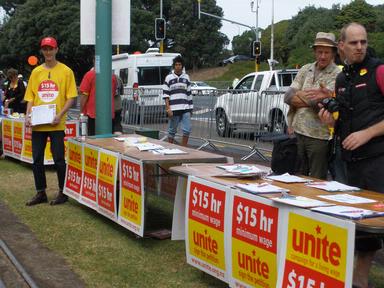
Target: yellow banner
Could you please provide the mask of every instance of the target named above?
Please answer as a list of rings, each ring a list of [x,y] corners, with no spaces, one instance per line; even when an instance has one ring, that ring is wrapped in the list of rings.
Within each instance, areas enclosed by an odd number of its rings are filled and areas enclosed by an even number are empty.
[[[289,213],[288,233],[287,254],[287,260],[297,264],[316,271],[336,280],[344,281],[345,277],[347,262],[348,234],[348,230],[326,223],[322,222],[293,213]]]
[[[121,191],[122,195],[120,199],[124,200],[120,204],[120,217],[121,217],[128,221],[132,222],[137,225],[140,226],[142,225],[141,220],[142,210],[141,212],[142,202],[142,198],[141,194],[138,194],[123,187]]]
[[[82,147],[80,143],[70,142],[67,141],[68,147],[69,147],[68,152],[69,152],[68,159],[68,165],[70,165],[80,170],[81,172],[82,168]]]
[[[276,254],[270,252],[235,238],[232,238],[232,267],[233,277],[243,282],[255,287],[259,287],[272,288],[276,287],[277,275],[276,265],[277,266]]]
[[[220,269],[225,270],[226,268],[225,261],[224,232],[218,230],[193,220],[189,219],[188,229],[189,245],[189,253],[193,256],[202,260]]]
[[[116,178],[117,169],[115,169],[118,159],[117,157],[114,157],[109,154],[105,153],[102,151],[100,151],[100,155],[98,171],[98,178],[107,183],[112,185],[116,184],[114,182],[115,176]]]

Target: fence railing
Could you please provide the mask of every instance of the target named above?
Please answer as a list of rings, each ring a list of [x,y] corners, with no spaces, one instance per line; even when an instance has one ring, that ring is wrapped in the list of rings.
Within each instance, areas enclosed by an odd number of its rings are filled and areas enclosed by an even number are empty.
[[[284,91],[265,91],[261,92],[249,90],[219,90],[210,90],[194,95],[194,108],[192,118],[192,131],[190,137],[203,140],[203,144],[199,148],[210,146],[215,149],[219,149],[218,144],[241,146],[249,149],[249,153],[243,159],[256,155],[267,161],[267,159],[262,151],[269,153],[272,149],[272,141],[286,133],[287,127],[287,118],[288,106],[284,102]],[[167,117],[161,89],[126,89],[123,98],[123,126],[130,129],[146,128],[159,131],[163,135],[167,135]]]

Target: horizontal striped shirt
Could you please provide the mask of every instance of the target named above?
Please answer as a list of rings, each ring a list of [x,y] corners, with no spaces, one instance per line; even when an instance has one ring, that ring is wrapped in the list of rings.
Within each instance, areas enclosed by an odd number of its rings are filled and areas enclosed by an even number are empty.
[[[173,70],[173,72],[166,76],[164,85],[163,90],[163,99],[169,99],[170,109],[173,111],[193,111],[193,102],[192,98],[190,81],[189,77],[186,73],[182,73],[180,76],[176,75]]]

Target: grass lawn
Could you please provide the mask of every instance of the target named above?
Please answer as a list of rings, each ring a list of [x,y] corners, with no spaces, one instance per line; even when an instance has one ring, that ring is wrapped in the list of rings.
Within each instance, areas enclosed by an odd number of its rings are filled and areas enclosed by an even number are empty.
[[[75,272],[81,276],[89,287],[216,287],[227,287],[226,284],[186,264],[184,241],[159,240],[136,238],[133,233],[100,215],[94,211],[79,204],[72,199],[66,204],[54,207],[44,204],[33,207],[26,207],[24,202],[34,195],[34,188],[32,172],[30,166],[15,160],[0,160],[0,198],[36,235],[46,246],[64,257]],[[149,199],[148,229],[171,227],[173,204],[163,199],[152,196]],[[384,267],[376,262],[371,272],[371,280],[377,288],[384,288]],[[47,174],[48,188],[47,193],[51,200],[57,191],[56,175],[52,169],[48,169]]]
[[[0,173],[2,179],[0,183],[0,198],[35,234],[42,243],[65,258],[75,272],[81,276],[89,287],[227,287],[224,283],[186,264],[184,241],[159,240],[136,238],[133,233],[100,215],[96,212],[79,204],[72,199],[66,204],[54,207],[47,204],[38,205],[33,207],[26,207],[25,202],[34,195],[34,185],[32,171],[29,165],[8,159],[0,161]],[[173,207],[171,202],[153,196],[148,198],[149,204],[148,229],[171,227],[172,211]],[[51,168],[47,170],[48,196],[51,200],[57,191],[57,184],[56,175]]]

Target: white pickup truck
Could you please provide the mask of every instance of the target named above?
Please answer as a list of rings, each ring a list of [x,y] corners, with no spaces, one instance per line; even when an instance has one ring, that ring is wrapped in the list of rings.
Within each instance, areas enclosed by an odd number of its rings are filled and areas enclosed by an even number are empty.
[[[278,132],[283,133],[286,129],[286,115],[289,107],[284,102],[284,93],[291,84],[297,74],[298,69],[288,69],[286,70],[278,70],[255,72],[248,74],[241,79],[230,92],[222,95],[218,97],[215,106],[216,128],[218,135],[223,137],[231,135],[232,131],[236,130],[250,132],[257,132],[261,130],[265,127],[270,132]]]

